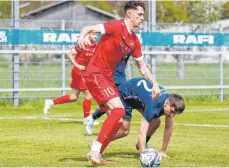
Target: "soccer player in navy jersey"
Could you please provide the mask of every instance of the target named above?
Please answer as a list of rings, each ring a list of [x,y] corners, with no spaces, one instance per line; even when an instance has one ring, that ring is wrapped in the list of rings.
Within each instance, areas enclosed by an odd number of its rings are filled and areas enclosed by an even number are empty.
[[[119,92],[120,98],[125,108],[126,113],[123,117],[123,122],[121,127],[116,134],[112,140],[118,139],[127,136],[129,132],[132,115],[132,110],[136,109],[141,112],[142,116],[138,137],[138,143],[136,146],[137,149],[139,149],[141,155],[146,149],[146,145],[152,135],[160,125],[160,118],[163,114],[166,117],[162,148],[161,149],[161,154],[166,157],[166,150],[172,133],[173,125],[173,119],[176,114],[180,114],[185,110],[185,105],[183,97],[177,94],[171,94],[163,87],[159,85],[161,92],[160,96],[156,99],[152,99],[151,94],[153,86],[149,81],[143,78],[136,78],[128,81],[119,85]],[[100,153],[104,153],[103,152],[106,146],[101,148]]]
[[[147,80],[143,78],[136,78],[130,80],[127,82],[120,85],[119,88],[120,97],[123,103],[125,108],[126,114],[123,118],[124,120],[123,125],[116,135],[114,139],[117,139],[124,136],[128,135],[130,123],[130,120],[132,116],[132,110],[137,109],[141,112],[143,117],[141,121],[139,133],[138,138],[138,144],[140,152],[144,152],[147,143],[152,135],[160,125],[160,117],[164,114],[166,118],[164,135],[162,148],[161,151],[166,153],[167,146],[171,136],[172,132],[173,119],[176,114],[180,114],[184,111],[185,107],[185,103],[183,97],[177,94],[170,94],[164,87],[160,86],[161,94],[157,99],[151,99],[150,92],[152,91],[153,85]]]

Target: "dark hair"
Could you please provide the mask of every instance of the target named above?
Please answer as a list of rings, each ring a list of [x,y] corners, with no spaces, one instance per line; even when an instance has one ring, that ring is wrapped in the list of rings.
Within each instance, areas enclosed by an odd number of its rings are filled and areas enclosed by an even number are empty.
[[[124,7],[124,9],[125,13],[128,9],[135,9],[136,10],[138,6],[142,7],[145,12],[145,3],[140,1],[129,1],[127,2],[126,3]]]
[[[176,114],[180,114],[184,111],[185,107],[185,103],[183,97],[175,93],[174,93],[170,95],[168,99],[171,104],[171,105],[175,107]]]

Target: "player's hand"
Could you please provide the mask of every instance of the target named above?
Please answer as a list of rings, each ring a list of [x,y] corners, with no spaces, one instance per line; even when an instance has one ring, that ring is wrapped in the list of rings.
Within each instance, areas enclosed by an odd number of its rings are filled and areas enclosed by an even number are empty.
[[[166,153],[165,151],[161,151],[160,153],[161,157],[167,158],[168,157],[169,157]]]
[[[85,39],[83,39],[79,38],[78,41],[78,47],[81,49],[85,50]]]
[[[141,153],[140,154],[139,160],[140,158],[141,163],[144,163],[146,158],[147,158],[145,153],[143,152]]]
[[[155,99],[159,97],[161,92],[159,86],[160,85],[156,85],[152,87],[154,88],[153,89],[152,98]]]
[[[148,156],[150,152],[151,151],[145,150],[144,152],[140,152],[140,159],[143,164],[146,160],[148,160],[149,157]]]
[[[86,69],[86,67],[82,65],[77,65],[77,67],[76,68],[81,71]]]
[[[146,144],[145,148],[145,152],[146,151],[151,148]],[[139,150],[139,146],[137,142],[136,145],[137,146],[135,146],[137,150]]]
[[[90,40],[88,36],[88,34],[84,39],[84,44],[86,45],[90,45],[91,46],[92,45]]]

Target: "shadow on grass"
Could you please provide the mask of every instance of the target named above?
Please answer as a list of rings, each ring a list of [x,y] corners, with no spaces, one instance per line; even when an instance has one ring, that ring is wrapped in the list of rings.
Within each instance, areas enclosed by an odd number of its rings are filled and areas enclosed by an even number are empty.
[[[110,152],[112,153],[108,153],[104,154],[103,158],[109,162],[111,162],[111,164],[115,164],[115,161],[109,158],[115,157],[124,158],[122,159],[127,158],[125,159],[132,158],[139,159],[139,153],[133,152]],[[67,158],[59,159],[60,162],[64,162],[69,160],[74,161],[84,161],[88,162],[87,158],[84,156],[81,157],[69,158]]]
[[[95,167],[95,166],[91,164],[91,166],[86,157],[78,157],[76,158],[67,158],[59,159],[60,162],[73,161],[77,162],[82,161],[80,162],[85,162],[84,168],[85,167]]]
[[[63,121],[59,121],[60,124],[72,124],[83,125],[82,121],[68,121],[63,119]]]
[[[88,135],[85,133],[82,135],[90,137],[93,136],[98,136],[100,134],[98,133],[93,133],[90,135]]]
[[[112,157],[128,158],[134,158],[139,159],[139,153],[135,152],[111,152],[109,153],[105,153],[104,155],[104,159],[106,159]]]
[[[86,157],[77,157],[75,158],[67,158],[59,159],[60,162],[74,161],[77,162],[85,162],[84,168],[85,167],[97,167],[90,162],[88,160]],[[106,160],[111,163],[109,164],[112,165],[112,164],[115,165],[116,163],[115,162],[111,160]]]
[[[75,162],[79,161],[83,161],[88,162],[87,158],[83,156],[81,157],[71,158],[67,158],[59,159],[60,162],[63,162],[71,160],[72,161],[77,161]]]

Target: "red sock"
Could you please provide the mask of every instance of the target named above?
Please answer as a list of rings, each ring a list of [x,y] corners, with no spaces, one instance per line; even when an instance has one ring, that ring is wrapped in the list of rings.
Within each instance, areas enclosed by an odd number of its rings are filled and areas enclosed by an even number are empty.
[[[110,136],[113,129],[116,125],[116,124],[121,118],[122,117],[124,116],[125,112],[126,111],[122,108],[116,108],[112,110],[111,109],[111,113],[104,122],[101,129],[98,137],[97,140],[98,141],[103,144],[106,139]]]
[[[123,122],[117,122],[114,128],[108,138],[106,139],[102,145],[100,152],[100,153],[104,153],[103,152],[109,144],[113,139],[118,131],[122,125]]]
[[[70,95],[66,95],[64,96],[63,96],[56,98],[53,100],[54,104],[62,104],[68,102],[70,102]]]
[[[85,99],[84,99],[83,104],[84,118],[88,117],[90,115],[91,105],[91,100]]]

